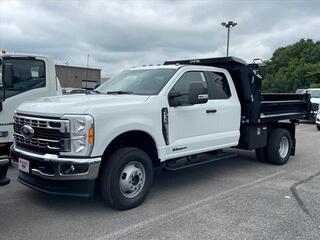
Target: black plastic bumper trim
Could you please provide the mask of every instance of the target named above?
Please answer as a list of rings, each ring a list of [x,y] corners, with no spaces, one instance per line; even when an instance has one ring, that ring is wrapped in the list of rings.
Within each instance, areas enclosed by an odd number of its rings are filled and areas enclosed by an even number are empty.
[[[84,197],[92,197],[94,194],[95,184],[95,180],[65,180],[67,181],[61,180],[48,180],[40,178],[23,173],[19,171],[18,179],[17,180],[24,185],[32,189],[42,192],[55,195],[69,196]]]

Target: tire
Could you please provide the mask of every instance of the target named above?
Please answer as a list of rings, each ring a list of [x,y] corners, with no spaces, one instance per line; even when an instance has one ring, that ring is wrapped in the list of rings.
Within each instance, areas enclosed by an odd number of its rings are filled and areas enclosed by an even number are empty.
[[[319,130],[320,132],[320,124],[317,124],[317,130]]]
[[[256,148],[255,151],[256,157],[259,161],[264,162],[268,162],[267,151],[267,147],[263,147],[261,148]]]
[[[290,156],[292,147],[292,139],[290,134],[286,129],[282,129],[278,128],[280,129],[274,129],[271,133],[268,140],[268,145],[267,149],[268,159],[269,162],[277,165],[281,165],[285,164],[288,160]],[[282,146],[281,148],[281,144],[283,144]]]
[[[114,152],[103,166],[101,175],[100,188],[101,195],[105,201],[110,207],[120,210],[125,210],[137,207],[144,201],[148,194],[153,182],[153,167],[152,162],[148,155],[143,151],[137,148],[129,147],[124,147]]]

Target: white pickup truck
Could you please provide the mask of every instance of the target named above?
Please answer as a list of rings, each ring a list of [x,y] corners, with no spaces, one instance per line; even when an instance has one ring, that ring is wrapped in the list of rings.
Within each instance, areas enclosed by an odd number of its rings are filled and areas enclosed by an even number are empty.
[[[153,169],[160,166],[168,170],[176,170],[230,157],[235,155],[221,151],[225,148],[234,147],[250,150],[255,150],[259,159],[276,164],[284,164],[295,151],[295,129],[296,119],[303,118],[308,114],[310,105],[310,96],[306,94],[261,94],[261,79],[254,68],[238,58],[229,57],[166,62],[164,65],[135,68],[124,71],[102,85],[92,94],[73,96],[49,97],[19,105],[14,118],[14,130],[15,142],[11,149],[12,159],[19,168],[19,181],[25,185],[37,190],[49,193],[80,196],[91,196],[97,184],[101,193],[107,204],[117,209],[130,209],[141,204],[149,192],[153,179]],[[281,120],[291,120],[291,122],[281,122]]]
[[[296,93],[306,93],[310,94],[311,98],[310,100],[312,104],[311,113],[308,117],[307,119],[309,120],[316,121],[316,117],[319,110],[320,112],[320,107],[319,109],[320,103],[320,88],[310,88],[306,89],[297,89]]]
[[[48,96],[61,95],[61,89],[55,73],[55,66],[52,60],[48,57],[31,54],[24,54],[10,53],[3,51],[0,54],[0,186],[8,183],[9,179],[5,177],[9,162],[8,157],[9,153],[9,149],[13,141],[13,116],[15,110],[22,102]]]

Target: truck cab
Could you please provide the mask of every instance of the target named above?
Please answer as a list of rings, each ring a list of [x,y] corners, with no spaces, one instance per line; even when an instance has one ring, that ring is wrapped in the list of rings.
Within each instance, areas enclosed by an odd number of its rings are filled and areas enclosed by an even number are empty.
[[[9,148],[13,141],[13,117],[15,109],[23,102],[28,101],[47,96],[52,96],[57,95],[60,91],[58,82],[56,78],[54,62],[48,57],[29,54],[11,54],[3,52],[0,56],[0,163],[4,169],[8,162]],[[6,171],[2,171],[4,176]]]

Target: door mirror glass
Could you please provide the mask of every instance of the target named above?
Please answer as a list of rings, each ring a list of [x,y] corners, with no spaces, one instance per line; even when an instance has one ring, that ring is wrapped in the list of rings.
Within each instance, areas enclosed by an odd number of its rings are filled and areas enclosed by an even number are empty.
[[[183,96],[182,95],[182,94],[176,91],[171,91],[168,96],[169,101],[169,105],[174,107],[177,106],[182,105],[182,102],[181,102],[179,97]]]
[[[12,88],[13,86],[13,65],[11,64],[7,64],[3,65],[3,84],[5,88]]]
[[[203,83],[199,82],[194,82],[190,84],[189,89],[189,100],[190,104],[199,104],[206,103],[208,100],[208,90],[206,86]]]

